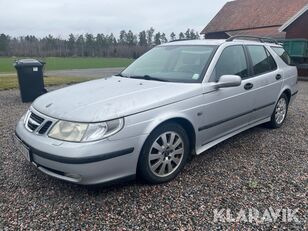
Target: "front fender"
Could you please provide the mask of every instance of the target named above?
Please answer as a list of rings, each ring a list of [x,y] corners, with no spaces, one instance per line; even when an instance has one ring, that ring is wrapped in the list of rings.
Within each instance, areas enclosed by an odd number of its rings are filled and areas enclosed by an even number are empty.
[[[175,113],[170,112],[168,113],[164,113],[157,117],[149,123],[147,127],[145,129],[145,133],[148,134],[149,134],[156,128],[160,125],[168,121],[173,120],[180,119],[188,121],[191,125],[192,123],[188,117],[188,116],[183,113],[179,112]]]

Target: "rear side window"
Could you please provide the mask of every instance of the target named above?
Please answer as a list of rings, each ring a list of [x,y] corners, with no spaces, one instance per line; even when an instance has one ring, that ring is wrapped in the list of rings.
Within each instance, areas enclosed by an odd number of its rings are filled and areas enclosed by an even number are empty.
[[[252,45],[248,46],[247,47],[251,58],[253,71],[254,75],[258,75],[275,70],[277,67],[275,61],[268,51],[262,46]]]
[[[271,70],[276,70],[277,69],[277,65],[276,62],[270,53],[267,49],[268,48],[265,48],[267,56],[268,56],[268,60],[270,65]]]
[[[280,56],[280,57],[287,65],[291,65],[291,59],[287,52],[283,49],[285,48],[279,47],[271,47],[278,56]]]
[[[218,81],[219,78],[223,75],[237,75],[243,78],[247,78],[248,76],[248,67],[245,56],[244,49],[242,46],[230,46],[226,48],[225,48],[222,53],[216,65],[211,78],[214,81]]]

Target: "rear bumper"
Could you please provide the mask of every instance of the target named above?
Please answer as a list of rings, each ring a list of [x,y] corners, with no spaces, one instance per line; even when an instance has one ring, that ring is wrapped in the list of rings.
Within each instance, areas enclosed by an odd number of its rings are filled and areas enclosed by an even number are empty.
[[[135,137],[116,141],[104,140],[97,142],[81,144],[81,143],[62,142],[56,141],[46,136],[39,136],[26,130],[21,119],[17,125],[16,130],[16,136],[29,148],[30,154],[30,161],[41,171],[53,177],[63,180],[84,185],[104,183],[109,182],[128,177],[132,178],[136,173],[137,164],[140,151],[144,138],[143,136]]]

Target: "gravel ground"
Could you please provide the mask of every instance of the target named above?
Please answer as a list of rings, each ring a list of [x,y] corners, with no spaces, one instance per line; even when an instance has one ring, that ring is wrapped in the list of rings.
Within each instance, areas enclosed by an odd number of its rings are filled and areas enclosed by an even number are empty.
[[[19,229],[48,230],[97,230],[167,230],[244,229],[258,229],[262,230],[281,229],[308,230],[308,212],[307,194],[308,172],[308,82],[300,82],[300,91],[295,102],[290,109],[286,122],[281,129],[270,130],[262,126],[251,129],[228,140],[216,146],[200,156],[196,157],[187,164],[183,172],[173,181],[167,184],[151,186],[137,182],[133,182],[112,186],[94,186],[88,187],[71,184],[50,177],[38,171],[31,165],[12,147],[11,136],[18,118],[25,112],[29,105],[20,103],[18,90],[0,91],[0,199],[0,230],[15,230]],[[295,214],[300,221],[284,222],[280,215],[276,222],[267,222],[258,224],[241,221],[216,222],[214,218],[215,209],[229,209],[234,218],[242,208],[248,218],[248,209],[256,208],[262,215],[271,208],[276,209],[298,209]]]

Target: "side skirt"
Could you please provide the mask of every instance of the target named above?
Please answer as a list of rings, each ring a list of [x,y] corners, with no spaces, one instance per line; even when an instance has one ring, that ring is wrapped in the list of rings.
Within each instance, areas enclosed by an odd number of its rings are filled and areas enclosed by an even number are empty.
[[[263,119],[262,119],[248,125],[242,128],[236,130],[225,135],[214,140],[204,144],[196,150],[196,155],[200,155],[201,154],[205,151],[212,147],[229,138],[244,131],[256,126],[270,121],[270,117],[268,117]]]

